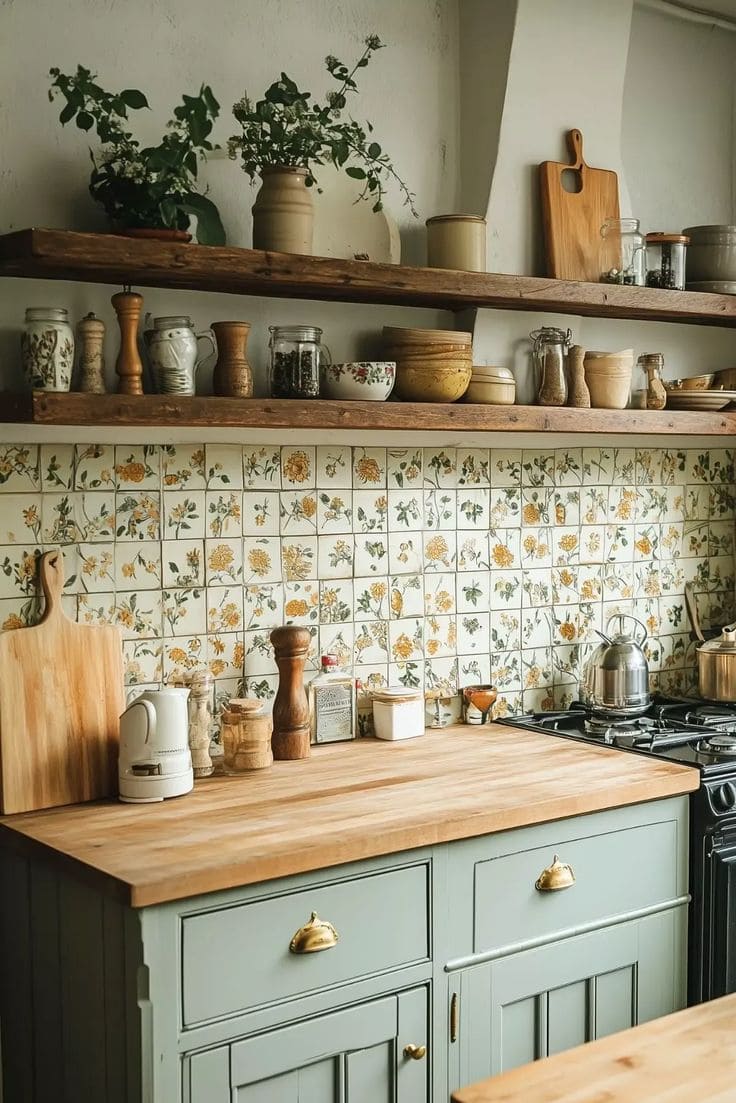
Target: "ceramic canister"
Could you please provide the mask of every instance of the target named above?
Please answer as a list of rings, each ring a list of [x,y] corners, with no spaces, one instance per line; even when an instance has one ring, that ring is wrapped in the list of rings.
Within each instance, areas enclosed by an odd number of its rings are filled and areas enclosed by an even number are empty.
[[[25,314],[25,324],[21,337],[22,365],[30,388],[54,392],[65,392],[70,389],[74,360],[75,341],[73,332],[68,320],[68,310],[60,308],[27,308]]]
[[[196,391],[195,384],[195,374],[198,366],[198,339],[208,340],[214,351],[214,340],[207,334],[195,335],[190,318],[183,316],[153,318],[153,330],[146,330],[144,336],[156,390],[162,394],[194,395]]]
[[[427,220],[427,242],[428,266],[456,270],[475,271],[486,272],[486,220],[482,217],[470,215],[443,215],[433,217]]]

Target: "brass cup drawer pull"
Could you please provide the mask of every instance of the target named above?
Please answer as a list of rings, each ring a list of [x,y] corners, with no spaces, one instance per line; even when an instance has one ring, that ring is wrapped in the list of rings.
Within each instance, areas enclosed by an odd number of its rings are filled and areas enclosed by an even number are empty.
[[[560,891],[572,887],[575,883],[575,877],[572,867],[568,864],[561,861],[555,853],[552,865],[542,871],[535,883],[536,890],[540,892],[551,892]]]
[[[290,952],[297,954],[302,954],[318,952],[334,947],[340,938],[333,924],[319,918],[316,912],[312,912],[310,920],[297,931],[292,938],[289,947]]]
[[[403,1054],[405,1058],[417,1061],[421,1060],[426,1056],[427,1048],[425,1045],[420,1045],[408,1044],[404,1047]]]

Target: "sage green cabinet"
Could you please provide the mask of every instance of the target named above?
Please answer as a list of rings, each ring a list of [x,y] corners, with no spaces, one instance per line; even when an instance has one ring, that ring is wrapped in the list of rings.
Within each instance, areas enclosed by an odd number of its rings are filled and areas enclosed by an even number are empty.
[[[0,847],[0,1029],[3,1069],[2,1103],[244,1103],[446,1103],[455,1087],[684,1006],[687,917],[687,797],[678,797],[447,843],[135,910],[52,861]],[[336,928],[340,938],[320,953],[290,953],[291,939],[314,911]],[[534,885],[555,854],[575,869],[576,883],[562,892],[542,893]],[[405,1055],[406,1046],[427,1047],[419,1061]]]
[[[404,1054],[405,1047],[427,1037],[428,989],[424,987],[334,1012],[184,1058],[184,1103],[348,1103],[425,1103],[428,1098],[428,1063],[426,1055],[418,1060]]]
[[[514,954],[461,970],[450,982],[450,1000],[455,996],[458,1027],[456,1041],[451,1044],[450,1090],[623,1029],[674,1010],[683,1004],[684,933],[681,915],[674,909]]]

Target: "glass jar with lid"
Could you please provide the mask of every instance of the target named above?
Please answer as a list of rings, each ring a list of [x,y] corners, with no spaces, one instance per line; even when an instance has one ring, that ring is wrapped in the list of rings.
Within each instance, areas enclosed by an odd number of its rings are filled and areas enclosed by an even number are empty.
[[[647,286],[672,290],[685,290],[685,281],[686,251],[690,238],[681,234],[656,233],[646,234],[646,255],[647,261],[646,282]]]
[[[572,339],[571,330],[564,331],[556,327],[542,327],[529,335],[533,343],[532,352],[537,400],[540,405],[560,407],[565,405],[568,393],[566,367],[567,351]]]
[[[646,282],[646,240],[640,229],[639,219],[631,218],[608,219],[601,228],[602,245],[601,254],[602,263],[601,282],[643,286]]]
[[[322,331],[318,326],[271,326],[269,346],[270,352],[270,392],[272,397],[305,399],[318,397],[320,392],[321,367],[331,363],[329,348],[321,343]]]

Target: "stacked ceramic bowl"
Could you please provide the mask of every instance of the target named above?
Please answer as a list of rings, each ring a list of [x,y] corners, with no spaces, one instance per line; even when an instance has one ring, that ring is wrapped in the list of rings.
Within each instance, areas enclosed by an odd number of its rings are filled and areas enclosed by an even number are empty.
[[[403,401],[446,403],[455,402],[465,394],[471,379],[472,369],[472,336],[469,332],[391,327],[384,327],[383,332],[387,358],[396,362],[396,378],[394,394]]]
[[[508,368],[493,366],[475,365],[472,370],[472,376],[464,399],[465,403],[480,404],[513,404],[515,400],[516,385],[514,376]]]
[[[585,377],[590,394],[591,406],[595,408],[616,409],[623,409],[627,407],[630,397],[634,359],[633,349],[628,349],[618,352],[602,352],[586,351],[584,363]]]

